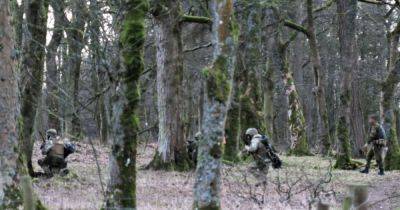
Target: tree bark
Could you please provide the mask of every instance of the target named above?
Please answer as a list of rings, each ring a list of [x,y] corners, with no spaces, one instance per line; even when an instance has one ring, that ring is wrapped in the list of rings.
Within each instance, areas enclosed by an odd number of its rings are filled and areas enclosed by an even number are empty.
[[[60,132],[59,105],[59,92],[60,78],[59,80],[60,73],[57,64],[57,51],[63,37],[62,16],[64,13],[64,1],[57,1],[51,0],[50,4],[53,9],[54,19],[54,28],[52,36],[50,42],[47,47],[46,64],[46,79],[47,95],[46,102],[48,110],[48,123],[47,128],[53,128]]]
[[[190,168],[190,162],[186,150],[186,142],[184,133],[183,116],[181,112],[183,109],[182,97],[183,92],[182,88],[183,76],[183,48],[181,29],[181,18],[182,12],[180,0],[168,1],[154,5],[157,9],[152,12],[156,23],[157,60],[157,89],[158,111],[159,125],[158,144],[158,148],[153,160],[150,164],[151,168],[159,169],[186,170]]]
[[[204,112],[202,128],[202,135],[199,142],[198,153],[198,160],[196,172],[196,177],[194,189],[194,203],[193,207],[197,209],[221,209],[220,199],[221,177],[221,156],[222,158],[221,144],[223,143],[226,118],[230,102],[230,96],[233,78],[236,45],[238,41],[238,33],[234,23],[234,0],[212,0],[210,6],[213,19],[213,24],[212,29],[213,33],[214,59],[212,66],[205,69],[203,73],[206,78],[205,102],[203,108]]]
[[[0,27],[2,31],[0,35],[0,119],[0,161],[1,165],[0,176],[0,209],[16,209],[22,204],[21,197],[13,198],[18,191],[18,170],[17,166],[18,160],[18,134],[18,122],[19,106],[18,93],[17,72],[15,68],[17,63],[14,57],[12,57],[15,43],[13,39],[13,31],[11,25],[11,17],[9,9],[8,0],[0,0]]]
[[[45,53],[44,47],[46,42],[48,3],[43,0],[25,0],[25,10],[27,29],[28,29],[26,39],[23,44],[23,48],[22,69],[25,76],[21,76],[27,80],[24,89],[23,87],[21,114],[23,119],[22,130],[20,131],[22,134],[22,147],[27,160],[29,175],[34,176],[35,175],[32,164],[32,156],[34,140],[31,138],[34,131],[35,119],[38,107],[38,104],[41,99],[42,93],[43,74]]]
[[[314,73],[316,81],[316,101],[317,107],[322,124],[320,126],[320,134],[319,136],[323,146],[321,152],[326,156],[329,152],[331,147],[331,143],[329,133],[329,125],[325,91],[326,87],[326,78],[325,71],[323,71],[321,61],[320,52],[318,48],[318,43],[315,30],[313,0],[307,0],[307,27],[308,35],[310,50],[310,58],[313,65]]]
[[[122,74],[121,82],[117,82],[114,87],[116,100],[113,107],[113,139],[113,143],[110,158],[110,179],[108,187],[108,196],[106,204],[106,209],[136,209],[136,169],[137,141],[139,129],[139,118],[137,109],[139,98],[139,78],[144,69],[143,55],[145,36],[145,18],[148,8],[148,2],[145,0],[129,0],[122,3],[123,15],[124,18],[120,38],[121,53],[123,58],[124,65],[126,69]]]
[[[351,86],[352,74],[357,67],[356,34],[357,0],[337,0],[337,8],[339,29],[338,31],[340,47],[340,57],[341,55],[340,65],[342,72],[342,77],[340,99],[337,133],[339,142],[337,159],[335,165],[336,168],[345,169],[354,169],[351,159],[351,149],[349,136],[350,120],[350,116],[351,90]]]

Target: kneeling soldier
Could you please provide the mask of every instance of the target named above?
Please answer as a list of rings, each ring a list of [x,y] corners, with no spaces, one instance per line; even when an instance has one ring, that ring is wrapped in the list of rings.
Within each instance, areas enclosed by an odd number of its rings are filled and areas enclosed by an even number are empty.
[[[41,146],[41,150],[43,155],[45,155],[45,158],[38,160],[38,164],[42,167],[45,173],[46,174],[51,176],[55,173],[68,174],[66,158],[71,154],[75,152],[75,145],[71,143],[67,140],[63,140],[57,135],[57,131],[54,129],[49,129],[46,133],[46,138],[45,142]]]
[[[365,169],[359,172],[368,174],[371,163],[372,158],[375,157],[379,170],[379,175],[384,175],[384,159],[386,155],[387,149],[386,144],[386,140],[385,132],[381,125],[378,123],[379,119],[380,118],[376,115],[370,115],[368,120],[369,120],[370,127],[368,140],[366,145],[370,145],[371,149],[367,152],[367,161]]]

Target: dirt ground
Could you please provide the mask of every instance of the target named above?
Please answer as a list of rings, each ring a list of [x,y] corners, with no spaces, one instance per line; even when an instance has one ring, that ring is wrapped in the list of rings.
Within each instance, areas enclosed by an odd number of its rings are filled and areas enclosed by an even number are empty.
[[[319,157],[282,157],[284,162],[283,169],[277,170],[270,169],[268,175],[264,177],[266,182],[261,182],[259,177],[255,178],[254,173],[249,172],[252,165],[250,162],[234,166],[225,163],[222,172],[223,179],[222,184],[222,209],[309,209],[310,205],[314,209],[316,204],[319,200],[330,205],[334,209],[339,209],[343,200],[348,194],[349,185],[368,185],[370,194],[369,201],[370,209],[400,209],[400,171],[387,172],[387,176],[379,177],[375,169],[368,175],[361,174],[357,171],[328,170],[333,162],[328,159]],[[68,162],[71,173],[64,177],[56,176],[52,178],[35,178],[33,182],[36,193],[49,209],[100,209],[103,203],[104,195],[102,187],[106,188],[108,173],[108,148],[100,146],[95,146],[101,177],[101,183],[92,147],[88,144],[80,143],[78,147],[78,151],[70,156]],[[147,170],[139,169],[150,161],[154,151],[154,145],[139,147],[137,187],[137,197],[138,209],[191,209],[192,200],[192,189],[195,175],[193,171],[184,173]],[[36,144],[34,163],[41,155]],[[39,167],[36,163],[35,168],[40,171]]]

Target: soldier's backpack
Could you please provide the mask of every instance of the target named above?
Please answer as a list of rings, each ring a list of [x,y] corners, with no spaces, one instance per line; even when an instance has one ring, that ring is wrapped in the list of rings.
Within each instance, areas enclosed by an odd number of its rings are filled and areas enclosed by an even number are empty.
[[[63,141],[59,140],[58,140],[53,143],[54,144],[50,151],[49,150],[49,155],[55,157],[59,157],[64,158],[64,145]]]
[[[271,160],[272,166],[273,168],[277,169],[282,167],[282,162],[281,160],[275,152],[273,148],[269,142],[268,136],[262,135],[261,142],[265,147],[267,151],[268,158]]]

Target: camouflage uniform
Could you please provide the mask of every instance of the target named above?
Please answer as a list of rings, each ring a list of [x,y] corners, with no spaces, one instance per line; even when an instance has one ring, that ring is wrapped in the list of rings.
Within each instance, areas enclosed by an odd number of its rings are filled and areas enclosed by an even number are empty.
[[[46,132],[46,140],[41,147],[42,155],[45,155],[45,158],[38,160],[38,164],[44,169],[45,174],[51,175],[58,172],[67,173],[68,171],[66,170],[67,164],[66,160],[65,160],[67,156],[75,151],[75,146],[67,140],[63,140],[59,137],[54,129],[51,129]]]
[[[372,158],[375,157],[375,159],[378,165],[379,170],[379,174],[382,175],[384,174],[384,159],[386,155],[387,150],[386,143],[386,138],[384,129],[378,124],[379,125],[374,125],[370,127],[368,139],[367,144],[371,146],[372,147],[367,153],[367,161],[365,169],[360,172],[364,173],[368,173],[369,171],[370,166]]]
[[[273,168],[281,168],[281,161],[278,157],[273,151],[272,147],[269,143],[267,137],[259,134],[257,130],[253,128],[251,128],[246,131],[245,142],[246,145],[244,150],[244,154],[248,154],[252,155],[253,159],[255,160],[256,166],[251,168],[251,171],[258,179],[263,178],[265,183],[266,177],[270,163],[272,163]],[[249,140],[251,136],[251,140]]]

